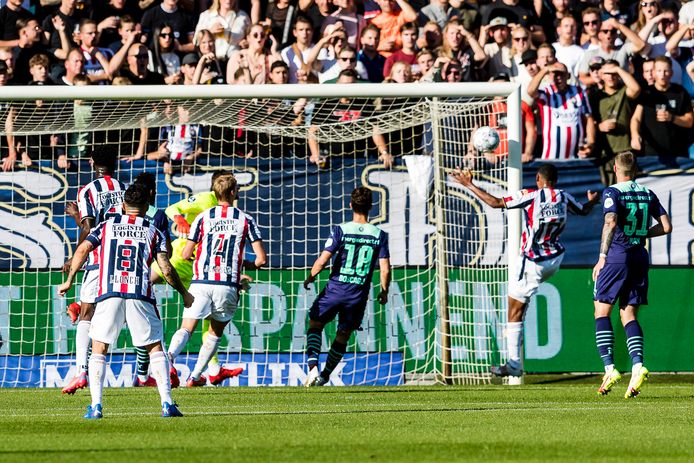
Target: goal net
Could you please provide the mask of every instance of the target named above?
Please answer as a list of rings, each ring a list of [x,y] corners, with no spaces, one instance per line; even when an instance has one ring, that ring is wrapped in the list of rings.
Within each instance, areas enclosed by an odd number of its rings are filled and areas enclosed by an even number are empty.
[[[78,189],[95,178],[88,157],[95,145],[116,145],[121,156],[115,177],[129,185],[143,171],[157,175],[156,206],[163,210],[210,188],[212,174],[221,168],[233,171],[241,186],[237,205],[257,220],[269,257],[267,269],[247,273],[253,280],[226,331],[219,352],[219,363],[245,369],[239,377],[227,380],[226,385],[300,386],[306,377],[305,352],[309,308],[328,279],[327,269],[307,291],[302,285],[309,269],[320,253],[332,226],[351,220],[349,197],[353,188],[363,185],[373,189],[375,202],[370,219],[389,234],[393,280],[387,305],[377,303],[378,271],[361,329],[352,336],[346,355],[330,379],[333,385],[381,385],[488,382],[490,365],[504,361],[503,329],[506,313],[505,292],[509,260],[515,255],[518,217],[487,207],[449,177],[455,167],[473,168],[477,184],[498,197],[520,186],[519,97],[514,87],[506,84],[368,84],[345,86],[105,87],[0,89],[0,106],[4,127],[1,152],[6,153],[8,140],[19,147],[14,170],[0,174],[0,387],[62,387],[75,373],[75,326],[66,314],[66,306],[78,298],[79,284],[63,299],[56,292],[64,277],[60,269],[74,251],[80,230],[65,208],[76,199]],[[110,352],[106,386],[133,385],[136,357],[126,328]],[[155,286],[167,343],[181,323],[182,300],[171,287]],[[498,129],[502,141],[496,153],[477,153],[469,140],[476,127],[488,125]],[[184,381],[194,365],[201,343],[200,326],[175,364]],[[321,364],[337,329],[333,322],[324,329]]]

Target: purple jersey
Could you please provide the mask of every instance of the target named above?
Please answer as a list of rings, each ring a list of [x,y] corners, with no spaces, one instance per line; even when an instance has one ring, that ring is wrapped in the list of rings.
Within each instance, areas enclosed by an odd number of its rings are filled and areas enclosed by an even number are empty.
[[[192,224],[188,239],[198,244],[196,257],[193,266],[193,274],[192,283],[221,284],[225,285],[238,286],[240,279],[246,242],[252,243],[262,239],[258,227],[253,219],[240,210],[232,206],[220,205],[211,208],[199,214]]]
[[[122,213],[121,207],[126,188],[124,184],[118,180],[109,176],[104,176],[94,180],[78,191],[77,203],[81,221],[91,217],[94,221],[94,227],[96,227],[109,218]],[[92,270],[99,267],[98,255],[95,250],[89,256],[85,266],[85,270]]]
[[[86,239],[92,244],[99,254],[99,289],[97,295],[96,302],[112,297],[130,298],[143,300],[154,304],[155,301],[150,280],[150,266],[157,253],[167,253],[166,240],[162,232],[145,218],[126,215],[121,215],[109,219],[93,229]]]
[[[622,263],[631,262],[633,257],[640,255],[647,260],[647,252],[645,248],[646,238],[652,219],[667,214],[656,195],[646,187],[630,180],[612,185],[603,191],[603,214],[612,213],[617,214],[617,225],[611,245],[607,253],[606,263]]]
[[[389,259],[388,234],[374,225],[349,222],[333,228],[324,248],[335,256],[326,292],[347,299],[366,298],[370,290],[373,272],[378,259]]]

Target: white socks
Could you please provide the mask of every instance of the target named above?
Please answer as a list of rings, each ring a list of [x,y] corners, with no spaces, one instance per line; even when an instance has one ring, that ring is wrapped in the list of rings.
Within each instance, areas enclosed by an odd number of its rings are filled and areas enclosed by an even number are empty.
[[[171,395],[171,386],[169,372],[169,364],[167,356],[163,351],[150,353],[150,368],[152,376],[155,378],[160,396],[162,405],[166,402],[172,405],[173,401]]]
[[[75,342],[76,356],[76,364],[78,368],[78,373],[86,372],[88,363],[88,351],[90,343],[89,331],[92,321],[80,320],[76,328]]]
[[[637,363],[632,366],[632,375],[637,375],[640,371],[643,365],[642,363]]]
[[[177,330],[173,336],[168,350],[169,358],[172,360],[179,355],[189,339],[191,333],[182,328]]]
[[[507,352],[510,363],[520,364],[521,352],[522,322],[508,322],[506,328]]]
[[[191,376],[195,380],[199,379],[202,372],[205,369],[209,362],[216,352],[220,342],[220,338],[210,333],[207,337],[200,350],[197,361]],[[217,363],[216,372],[210,371],[211,376],[219,373],[219,366]]]
[[[102,398],[103,383],[105,374],[106,364],[105,356],[100,354],[92,354],[92,355],[89,361],[89,385],[92,401],[92,407],[98,404],[101,404]]]

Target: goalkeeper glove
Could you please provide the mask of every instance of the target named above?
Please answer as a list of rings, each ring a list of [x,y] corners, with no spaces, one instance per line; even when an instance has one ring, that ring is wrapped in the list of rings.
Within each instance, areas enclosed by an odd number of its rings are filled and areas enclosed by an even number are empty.
[[[176,223],[177,229],[177,233],[179,237],[186,237],[190,231],[190,226],[186,220],[183,215],[176,215],[174,218],[174,222]]]

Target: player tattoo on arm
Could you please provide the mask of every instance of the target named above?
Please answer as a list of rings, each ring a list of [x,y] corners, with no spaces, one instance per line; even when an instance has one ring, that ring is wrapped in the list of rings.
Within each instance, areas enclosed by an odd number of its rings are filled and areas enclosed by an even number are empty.
[[[186,295],[187,291],[175,269],[174,269],[165,253],[157,253],[157,261],[160,267],[162,274],[169,285],[170,285],[178,292],[182,295]]]
[[[616,229],[617,223],[617,213],[610,212],[605,215],[600,247],[600,255],[607,254],[607,253],[613,240]]]

